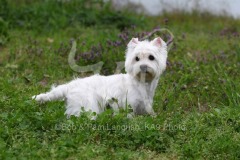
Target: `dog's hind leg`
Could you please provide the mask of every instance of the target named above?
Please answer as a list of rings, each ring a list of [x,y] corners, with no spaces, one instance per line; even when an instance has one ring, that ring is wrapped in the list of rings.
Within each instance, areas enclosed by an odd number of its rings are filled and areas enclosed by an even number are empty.
[[[56,87],[53,86],[51,90],[52,91],[46,92],[48,93],[44,93],[37,95],[33,96],[32,99],[34,99],[39,102],[43,102],[56,100],[63,99],[65,98],[68,91],[68,85],[66,84],[62,84],[64,85],[60,85]]]
[[[76,116],[80,116],[81,112],[88,112],[90,113],[89,118],[92,118],[90,119],[95,120],[98,114],[104,111],[104,108],[102,108],[100,102],[102,101],[101,97],[96,94],[94,90],[86,90],[82,91],[78,89],[80,88],[76,88],[71,90],[70,90],[67,96],[66,95],[66,100],[67,104],[65,114],[69,117],[72,115]]]

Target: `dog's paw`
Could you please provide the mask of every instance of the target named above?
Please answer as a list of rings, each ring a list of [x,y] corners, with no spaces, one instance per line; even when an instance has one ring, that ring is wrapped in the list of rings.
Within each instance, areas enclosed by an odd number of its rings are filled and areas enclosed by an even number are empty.
[[[157,116],[158,115],[154,112],[150,114],[152,116],[150,117],[156,118]]]
[[[127,116],[128,119],[133,119],[134,117],[134,113],[128,113]]]

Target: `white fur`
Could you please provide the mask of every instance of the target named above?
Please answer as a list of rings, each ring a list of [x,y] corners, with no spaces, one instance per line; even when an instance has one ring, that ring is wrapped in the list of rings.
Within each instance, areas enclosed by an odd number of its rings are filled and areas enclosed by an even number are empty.
[[[166,67],[167,53],[167,48],[166,43],[159,37],[151,41],[140,41],[136,38],[133,38],[128,44],[125,64],[126,74],[120,74],[108,76],[94,75],[90,77],[76,79],[66,84],[60,85],[51,89],[51,91],[34,96],[32,98],[39,102],[44,102],[48,101],[65,99],[67,103],[65,115],[69,116],[74,115],[79,116],[82,111],[82,106],[85,111],[91,111],[98,114],[104,111],[107,105],[111,106],[117,113],[119,107],[125,108],[126,104],[132,106],[134,114],[154,114],[152,105],[154,94],[160,76]],[[146,70],[141,70],[140,65],[145,65],[147,69]],[[149,60],[149,55],[154,56],[154,60]],[[135,61],[137,56],[140,61]]]

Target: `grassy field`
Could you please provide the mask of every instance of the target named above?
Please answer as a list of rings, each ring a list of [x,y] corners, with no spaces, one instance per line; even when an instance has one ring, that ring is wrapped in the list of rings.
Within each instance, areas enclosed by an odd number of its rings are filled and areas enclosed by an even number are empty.
[[[126,11],[122,12],[112,11],[109,6],[100,2],[90,3],[86,1],[33,1],[21,0],[18,4],[5,0],[1,0],[0,5],[0,159],[240,159],[240,42],[240,21],[225,17],[214,17],[208,14],[193,13],[192,15],[181,13],[164,14],[158,17],[150,17],[139,15],[135,15]],[[68,64],[68,56],[73,39],[77,42],[77,50],[76,59],[79,65],[93,64],[100,61],[104,62],[101,74],[107,75],[115,73],[116,62],[123,61],[126,44],[132,36],[141,36],[157,27],[168,28],[174,35],[174,42],[169,54],[167,69],[160,80],[154,99],[154,107],[157,117],[145,116],[138,116],[132,119],[127,119],[125,110],[116,116],[112,116],[112,111],[108,110],[99,116],[96,121],[89,120],[87,114],[78,118],[72,117],[68,120],[64,114],[64,102],[52,102],[44,104],[39,104],[31,100],[31,96],[49,90],[52,84],[61,84],[77,77],[83,77],[92,73],[79,73],[72,71]]]

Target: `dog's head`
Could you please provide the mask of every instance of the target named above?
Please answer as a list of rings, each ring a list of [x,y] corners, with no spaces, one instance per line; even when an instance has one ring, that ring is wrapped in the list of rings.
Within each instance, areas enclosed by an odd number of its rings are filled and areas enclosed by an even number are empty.
[[[139,81],[144,82],[150,82],[159,77],[165,69],[166,68],[167,54],[167,46],[165,42],[159,37],[158,37],[151,41],[140,41],[136,38],[133,38],[129,43],[127,49],[125,65],[125,69],[128,74],[130,74]]]

